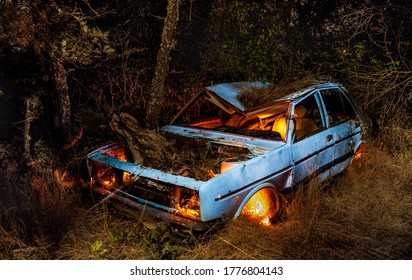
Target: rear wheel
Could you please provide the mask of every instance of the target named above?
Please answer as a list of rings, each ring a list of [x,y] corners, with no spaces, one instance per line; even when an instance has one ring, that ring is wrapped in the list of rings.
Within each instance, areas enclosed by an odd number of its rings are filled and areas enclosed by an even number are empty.
[[[241,215],[258,221],[263,224],[270,225],[280,211],[281,206],[280,203],[280,199],[279,195],[277,191],[271,188],[263,188],[257,192],[251,197],[242,210]]]

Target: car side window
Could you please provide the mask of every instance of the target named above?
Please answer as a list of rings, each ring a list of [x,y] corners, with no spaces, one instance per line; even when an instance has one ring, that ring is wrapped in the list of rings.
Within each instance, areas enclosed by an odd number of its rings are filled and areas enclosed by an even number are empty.
[[[336,124],[356,117],[356,112],[352,105],[346,96],[338,89],[329,89],[320,91],[325,105],[328,116],[330,127]]]
[[[294,112],[294,116],[295,134],[294,143],[310,135],[323,128],[322,122],[318,105],[314,95],[310,95],[310,96],[306,98],[297,104],[295,105]]]

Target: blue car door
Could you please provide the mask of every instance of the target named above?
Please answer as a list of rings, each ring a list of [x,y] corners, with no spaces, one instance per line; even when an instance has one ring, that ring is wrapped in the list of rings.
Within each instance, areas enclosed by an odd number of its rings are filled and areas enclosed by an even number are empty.
[[[292,152],[294,165],[293,178],[293,182],[295,185],[305,182],[316,175],[319,168],[318,156],[319,152],[319,144],[324,136],[324,122],[321,117],[319,102],[313,93],[295,104],[293,114],[293,121]]]
[[[355,138],[359,136],[360,132],[360,128],[357,124],[356,119],[357,113],[350,101],[340,89],[337,86],[336,88],[320,89],[320,95],[323,101],[324,109],[327,114],[327,122],[329,134],[333,139],[334,144],[333,151],[333,161],[329,164],[330,168],[330,176],[338,174],[349,165],[355,148]]]

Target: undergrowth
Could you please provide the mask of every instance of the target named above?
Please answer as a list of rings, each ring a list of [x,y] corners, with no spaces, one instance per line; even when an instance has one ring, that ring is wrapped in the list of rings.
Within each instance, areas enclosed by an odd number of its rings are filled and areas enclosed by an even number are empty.
[[[241,219],[232,222],[222,231],[205,243],[199,245],[181,257],[185,259],[412,259],[412,187],[410,183],[412,178],[411,150],[399,149],[392,149],[388,142],[382,145],[381,139],[369,143],[367,151],[359,162],[355,162],[342,174],[323,184],[313,182],[292,194],[293,198],[286,207],[284,222],[270,227],[259,227],[253,222]],[[404,147],[412,143],[402,143]]]
[[[394,125],[388,132],[374,140],[369,141],[364,155],[341,174],[321,185],[315,181],[284,197],[284,217],[277,223],[268,227],[243,218],[230,222],[221,228],[199,235],[191,233],[183,235],[173,227],[163,223],[148,226],[141,218],[124,217],[107,205],[105,201],[97,199],[86,203],[79,203],[77,191],[59,189],[51,174],[45,172],[47,165],[43,165],[43,172],[34,172],[24,176],[18,170],[20,165],[10,155],[8,145],[0,145],[1,173],[3,180],[1,194],[0,258],[5,259],[412,259],[412,190],[411,131]],[[54,184],[54,188],[44,189],[32,186],[34,177],[41,183]]]

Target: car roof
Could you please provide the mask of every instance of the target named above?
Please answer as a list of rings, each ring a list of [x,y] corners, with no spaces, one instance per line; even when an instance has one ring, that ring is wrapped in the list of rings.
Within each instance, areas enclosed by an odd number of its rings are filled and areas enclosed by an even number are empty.
[[[236,111],[244,113],[247,111],[251,111],[256,105],[249,108],[238,99],[240,95],[247,90],[256,90],[268,88],[274,84],[267,82],[255,81],[253,82],[244,82],[226,83],[214,85],[206,87],[207,90],[215,95],[220,99],[221,99],[227,104],[229,104],[234,107]],[[320,83],[310,86],[306,87],[301,90],[293,92],[280,98],[276,99],[272,101],[288,101],[297,100],[302,98],[312,91],[317,89],[343,87],[339,84],[335,83]],[[259,107],[265,104],[260,104]]]
[[[272,84],[268,82],[237,82],[233,83],[228,83],[213,85],[205,88],[214,93],[219,97],[233,106],[237,109],[242,112],[247,110],[246,106],[239,101],[240,94],[246,90],[255,89],[261,89],[269,87]]]

